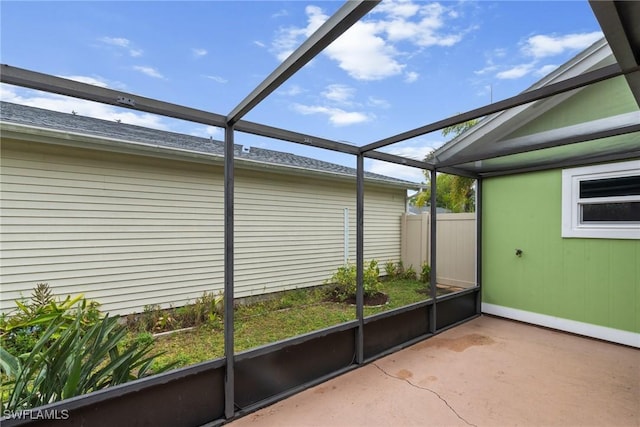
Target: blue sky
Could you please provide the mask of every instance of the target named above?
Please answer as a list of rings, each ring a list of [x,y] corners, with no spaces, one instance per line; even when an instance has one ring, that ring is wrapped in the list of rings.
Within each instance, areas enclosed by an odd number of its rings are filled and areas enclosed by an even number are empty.
[[[393,0],[381,4],[244,118],[326,138],[362,145],[459,113],[517,94],[603,36],[587,1],[476,1],[434,2]],[[1,63],[95,84],[226,115],[277,66],[281,61],[342,5],[340,1],[159,1],[65,2],[1,1]],[[222,139],[222,130],[137,112],[1,85],[2,100],[190,134]],[[350,156],[238,133],[235,142],[305,155],[354,167],[356,161]],[[445,141],[438,132],[386,148],[390,152],[419,159]],[[421,182],[420,170],[367,160],[367,170]]]

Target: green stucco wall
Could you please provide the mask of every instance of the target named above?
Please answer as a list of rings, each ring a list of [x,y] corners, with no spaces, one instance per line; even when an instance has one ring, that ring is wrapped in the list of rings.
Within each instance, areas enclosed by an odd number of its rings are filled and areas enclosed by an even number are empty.
[[[483,217],[482,258],[483,302],[633,332],[640,332],[640,240],[576,239],[562,239],[561,234],[561,170],[556,170],[485,179],[483,187]],[[515,255],[516,247],[524,252],[520,258]]]

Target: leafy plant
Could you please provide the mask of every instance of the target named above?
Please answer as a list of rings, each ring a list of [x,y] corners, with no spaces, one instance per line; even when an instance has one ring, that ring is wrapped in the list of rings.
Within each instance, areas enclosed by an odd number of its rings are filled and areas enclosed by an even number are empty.
[[[404,274],[403,272],[402,278],[409,280],[416,280],[417,275],[415,270],[411,264],[409,267],[404,270]]]
[[[55,300],[50,289],[47,283],[38,283],[34,289],[31,299],[34,306],[39,307],[43,307],[49,304]]]
[[[387,276],[387,278],[391,279],[396,277],[398,269],[396,265],[393,261],[389,261],[385,263],[385,272]]]
[[[224,312],[223,301],[224,303],[224,297],[222,292],[215,294],[205,291],[201,297],[197,299],[193,305],[195,312],[195,326],[212,322],[218,319],[218,316],[222,317]]]
[[[8,315],[0,318],[0,343],[9,353],[19,355],[29,353],[35,344],[42,335],[48,323],[53,319],[60,316],[64,320],[61,330],[72,323],[75,318],[69,312],[77,303],[82,301],[84,307],[81,319],[82,326],[87,327],[98,321],[100,317],[99,304],[94,301],[87,301],[82,294],[75,297],[68,296],[61,301],[54,298],[47,283],[38,283],[35,288],[29,301],[16,300],[16,310]],[[50,337],[53,341],[58,338],[59,332]]]
[[[125,338],[126,328],[118,323],[118,319],[107,315],[88,327],[84,325],[87,304],[86,300],[82,300],[73,314],[71,324],[68,320],[69,315],[62,313],[51,319],[30,353],[19,356],[12,355],[4,349],[0,350],[1,368],[9,378],[12,386],[3,409],[13,411],[30,408],[98,390],[151,374],[150,367],[157,355],[151,355],[153,342],[142,343],[136,340],[121,350],[117,344]],[[170,369],[174,364],[167,364],[157,368],[156,373]]]
[[[348,264],[339,267],[328,282],[336,286],[332,291],[337,298],[343,301],[352,297],[355,297],[357,288],[356,281],[356,265]],[[363,290],[364,296],[371,296],[377,294],[380,290],[381,285],[379,279],[379,270],[377,260],[371,260],[368,266],[363,273]]]
[[[127,316],[127,325],[130,330],[142,332],[162,332],[187,327],[199,326],[205,324],[215,323],[223,314],[223,295],[220,291],[218,294],[204,291],[201,297],[197,298],[193,304],[187,304],[183,307],[163,309],[157,304],[145,306],[143,313],[136,315],[134,314]]]
[[[430,266],[427,262],[423,262],[421,269],[420,280],[424,283],[428,283],[430,282],[431,274],[431,270]]]
[[[403,278],[405,273],[405,268],[402,260],[400,260],[397,265],[396,272],[396,277],[399,278]]]

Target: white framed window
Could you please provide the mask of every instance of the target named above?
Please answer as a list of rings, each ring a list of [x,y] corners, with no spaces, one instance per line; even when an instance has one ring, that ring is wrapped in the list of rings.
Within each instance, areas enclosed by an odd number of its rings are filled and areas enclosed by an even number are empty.
[[[584,167],[562,170],[562,237],[575,238],[640,239],[640,160]]]

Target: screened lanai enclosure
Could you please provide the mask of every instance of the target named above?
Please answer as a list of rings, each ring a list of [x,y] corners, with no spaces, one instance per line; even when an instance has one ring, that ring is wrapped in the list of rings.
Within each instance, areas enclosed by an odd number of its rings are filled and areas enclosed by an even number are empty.
[[[500,204],[501,180],[486,189],[486,180],[597,164],[623,162],[629,165],[628,192],[614,202],[628,205],[622,221],[632,226],[622,231],[637,257],[639,187],[640,131],[640,2],[630,1],[591,0],[590,5],[606,38],[597,48],[610,50],[579,57],[572,66],[562,67],[526,91],[509,98],[391,136],[380,135],[380,139],[357,145],[244,120],[246,115],[347,30],[376,7],[379,1],[348,1],[285,60],[273,72],[226,115],[199,110],[3,64],[0,73],[2,83],[64,95],[224,129],[223,195],[224,315],[224,357],[44,406],[46,410],[68,410],[73,414],[64,425],[122,425],[187,426],[223,424],[296,393],[482,315],[483,301],[491,303],[486,310],[498,310],[502,303],[495,290],[485,294],[485,266],[489,265],[492,282],[498,276],[501,260],[485,260],[485,251],[494,247],[485,243],[494,223],[484,214],[491,203]],[[237,296],[238,247],[242,245],[236,230],[243,213],[238,211],[238,176],[245,173],[246,163],[239,168],[235,138],[238,132],[352,155],[356,170],[354,206],[357,289],[353,320],[242,352],[234,351],[234,301]],[[376,208],[366,202],[365,158],[428,171],[431,187],[430,294],[421,301],[365,317],[363,287],[367,212]],[[472,287],[443,295],[436,295],[438,256],[436,198],[437,173],[446,173],[476,179],[476,280]],[[611,107],[553,122],[549,128],[518,125],[539,116],[587,88],[606,88],[613,84],[631,101],[620,109],[615,98]],[[481,119],[473,129],[441,147],[428,160],[417,160],[386,152],[385,147],[474,119]],[[3,425],[48,425],[56,422],[40,419],[3,420]],[[634,345],[637,334],[622,321],[621,329],[631,330],[619,342]],[[604,289],[594,307],[607,304]],[[633,324],[638,315],[632,305],[628,314]],[[525,246],[517,256],[525,260],[530,253]],[[638,286],[632,275],[630,288],[636,293]],[[495,191],[491,197],[484,197],[487,190]]]

